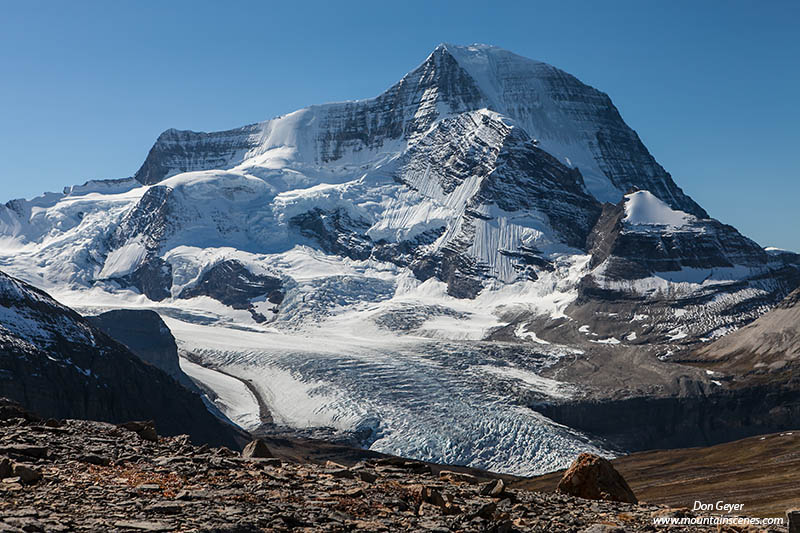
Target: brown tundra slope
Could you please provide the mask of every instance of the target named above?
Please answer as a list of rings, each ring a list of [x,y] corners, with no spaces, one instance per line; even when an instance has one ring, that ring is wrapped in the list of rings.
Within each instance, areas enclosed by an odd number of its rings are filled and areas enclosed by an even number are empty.
[[[745,504],[740,514],[755,517],[783,516],[786,510],[800,507],[800,430],[754,437],[709,447],[651,451],[635,453],[613,460],[613,465],[623,476],[641,502],[691,508],[696,500],[706,503],[720,501]],[[559,471],[512,483],[513,488],[553,492],[564,471]]]

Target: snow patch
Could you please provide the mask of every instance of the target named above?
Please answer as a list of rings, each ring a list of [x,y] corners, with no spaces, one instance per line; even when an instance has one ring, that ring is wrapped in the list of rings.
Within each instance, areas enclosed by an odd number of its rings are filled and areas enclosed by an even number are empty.
[[[621,341],[613,337],[604,339],[596,340],[590,340],[590,342],[598,344],[616,345],[621,344]]]
[[[568,399],[574,395],[575,389],[573,385],[541,376],[531,371],[511,366],[497,366],[483,365],[474,368],[496,375],[521,381],[530,387],[531,390],[541,393],[551,398]]]
[[[637,191],[637,192],[626,195],[625,212],[624,222],[630,225],[654,225],[674,227],[681,227],[692,221],[694,217],[684,212],[674,210],[661,200],[648,191]]]
[[[106,279],[125,276],[136,270],[145,258],[147,254],[147,250],[144,245],[139,242],[130,242],[115,250],[108,254],[104,266],[98,276],[101,279]]]
[[[523,339],[530,340],[538,344],[545,345],[550,345],[551,343],[542,339],[537,336],[535,332],[524,330],[529,324],[520,324],[516,326],[514,331],[514,335],[519,338]]]

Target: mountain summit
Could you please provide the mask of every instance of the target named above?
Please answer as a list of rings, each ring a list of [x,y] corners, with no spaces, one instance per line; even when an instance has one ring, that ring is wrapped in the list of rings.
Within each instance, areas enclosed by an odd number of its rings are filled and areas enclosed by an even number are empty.
[[[487,110],[503,115],[567,167],[580,169],[589,192],[599,201],[617,203],[631,187],[649,190],[673,207],[704,218],[708,215],[679,188],[646,149],[634,131],[627,126],[608,96],[553,66],[525,58],[496,47],[478,44],[469,46],[439,44],[423,63],[378,97],[361,101],[315,106],[268,121],[229,131],[207,134],[169,129],[161,135],[135,177],[143,184],[153,184],[180,172],[244,166],[248,168],[274,168],[276,162],[283,168],[324,167],[323,174],[345,172],[354,164],[380,161],[385,154],[420,138],[437,120],[462,113]]]

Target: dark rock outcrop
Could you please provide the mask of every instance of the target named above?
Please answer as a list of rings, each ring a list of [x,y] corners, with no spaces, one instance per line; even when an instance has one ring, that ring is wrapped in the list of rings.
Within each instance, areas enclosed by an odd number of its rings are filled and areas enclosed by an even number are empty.
[[[156,312],[149,310],[134,310],[123,309],[109,311],[96,316],[87,317],[88,321],[125,346],[144,361],[162,370],[183,385],[191,390],[195,390],[195,386],[189,377],[181,370],[179,363],[178,348],[174,337],[165,323]]]
[[[172,268],[170,264],[157,256],[151,255],[133,272],[123,277],[114,279],[124,287],[133,287],[153,301],[159,302],[171,296],[170,289],[172,285]]]
[[[254,274],[238,260],[225,260],[215,265],[201,275],[200,279],[194,284],[181,291],[179,298],[186,299],[198,296],[208,296],[235,309],[246,309],[250,311],[256,321],[264,322],[266,318],[254,309],[251,300],[260,297],[265,297],[267,301],[274,305],[273,312],[277,312],[278,308],[284,297],[283,286],[281,279],[267,275]]]
[[[541,404],[532,407],[554,421],[599,437],[627,451],[708,446],[756,435],[796,429],[800,418],[800,385],[795,378],[794,382],[769,384],[730,389],[719,387],[709,395],[696,392],[681,396],[639,396],[630,398],[577,400],[563,403]]]
[[[373,243],[371,239],[362,233],[369,228],[369,224],[359,220],[353,220],[345,211],[340,209],[330,212],[315,209],[293,217],[290,221],[290,225],[296,228],[300,234],[315,241],[326,252],[347,257],[357,260],[361,260],[369,258],[372,252]]]
[[[154,420],[159,433],[166,435],[189,433],[195,441],[236,446],[241,432],[211,416],[198,395],[188,391],[160,369],[145,362],[72,310],[56,302],[46,293],[0,272],[0,395],[19,402],[28,409],[48,417],[62,418],[87,418],[118,422],[133,420]]]

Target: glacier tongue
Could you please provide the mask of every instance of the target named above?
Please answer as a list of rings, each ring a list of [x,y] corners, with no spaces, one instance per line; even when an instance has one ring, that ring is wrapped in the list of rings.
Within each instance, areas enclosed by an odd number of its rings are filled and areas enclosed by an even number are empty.
[[[414,340],[397,341],[385,336],[379,340],[321,331],[310,337],[192,325],[171,318],[168,323],[184,350],[202,358],[203,364],[250,382],[267,403],[276,422],[297,428],[332,427],[346,435],[354,435],[372,450],[441,463],[465,465],[521,475],[532,475],[567,466],[578,452],[589,451],[609,456],[610,452],[593,444],[586,436],[559,425],[530,409],[525,403],[542,397],[542,392],[555,393],[559,383],[541,378],[537,381],[535,372],[553,363],[552,356],[525,350],[512,350],[499,354],[485,347]],[[239,405],[222,405],[234,417],[241,417]]]

